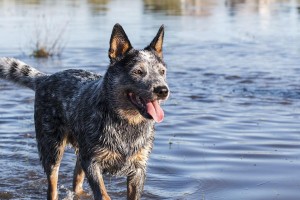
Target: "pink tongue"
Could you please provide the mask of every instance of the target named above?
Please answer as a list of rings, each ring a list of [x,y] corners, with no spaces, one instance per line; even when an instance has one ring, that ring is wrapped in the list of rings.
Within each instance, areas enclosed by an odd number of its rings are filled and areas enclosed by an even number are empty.
[[[147,105],[146,104],[148,114],[150,114],[154,120],[158,123],[162,122],[164,117],[164,112],[160,106],[157,100],[156,100],[152,102],[148,102]]]

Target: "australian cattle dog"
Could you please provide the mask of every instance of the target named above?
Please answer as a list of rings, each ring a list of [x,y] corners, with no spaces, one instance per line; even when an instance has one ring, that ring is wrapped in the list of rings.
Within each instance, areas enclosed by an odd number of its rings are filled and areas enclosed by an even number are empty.
[[[58,181],[58,173],[60,164],[66,144],[70,144],[76,149],[77,160],[74,172],[73,189],[76,195],[84,194],[82,184],[86,175],[95,200],[110,199],[105,187],[102,174],[109,174],[127,177],[127,199],[135,200],[141,198],[146,174],[147,161],[152,149],[154,137],[154,123],[163,121],[164,112],[160,105],[169,95],[169,90],[166,80],[166,66],[164,62],[162,48],[165,27],[161,26],[157,34],[149,45],[141,50],[134,49],[120,24],[116,24],[113,28],[110,41],[110,46],[108,54],[110,61],[107,71],[104,76],[82,70],[66,70],[50,75],[41,72],[16,59],[10,58],[0,58],[0,78],[9,80],[20,85],[27,87],[35,91],[34,115],[37,145],[41,162],[47,176],[48,184],[47,199],[52,200],[58,199],[57,185]]]

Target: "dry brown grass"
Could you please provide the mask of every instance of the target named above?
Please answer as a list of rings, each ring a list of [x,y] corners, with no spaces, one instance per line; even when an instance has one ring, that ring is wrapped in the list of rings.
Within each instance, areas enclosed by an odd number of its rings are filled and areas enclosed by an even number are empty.
[[[53,22],[43,15],[42,17],[38,18],[34,25],[34,32],[32,35],[29,43],[30,43],[31,56],[33,56],[37,58],[45,58],[53,56],[60,56],[66,44],[65,32],[69,23],[67,22],[63,23],[59,22]]]

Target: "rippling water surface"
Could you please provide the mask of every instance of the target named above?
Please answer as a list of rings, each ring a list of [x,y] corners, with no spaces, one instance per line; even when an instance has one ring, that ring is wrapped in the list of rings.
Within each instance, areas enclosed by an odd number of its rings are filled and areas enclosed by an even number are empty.
[[[135,48],[142,48],[150,42],[161,24],[165,24],[166,29],[164,51],[168,69],[168,79],[172,94],[164,106],[166,117],[164,122],[157,125],[155,145],[149,161],[147,178],[143,199],[224,199],[267,200],[272,199],[295,200],[300,198],[300,66],[300,5],[298,0],[168,0],[164,1],[154,0],[135,1],[107,0],[91,1],[67,0],[63,1],[39,0],[2,0],[0,4],[0,56],[10,56],[18,58],[36,67],[43,72],[51,73],[70,68],[79,68],[104,73],[108,64],[107,51],[112,26],[117,22],[121,23]],[[35,137],[33,115],[34,92],[0,80],[0,199],[45,199],[47,182],[38,158]],[[72,199],[71,184],[75,158],[72,148],[67,148],[61,165],[59,185],[60,199]],[[61,32],[60,44],[64,49],[60,57],[54,57],[50,59],[35,59],[29,56],[37,38],[49,41]],[[125,178],[108,177],[105,179],[111,199],[125,199],[126,189]],[[88,186],[85,182],[85,190],[90,191]]]

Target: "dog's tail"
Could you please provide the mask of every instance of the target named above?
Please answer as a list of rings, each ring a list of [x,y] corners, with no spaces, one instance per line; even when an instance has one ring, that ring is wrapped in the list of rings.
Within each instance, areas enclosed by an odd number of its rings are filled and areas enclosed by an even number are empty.
[[[16,59],[12,58],[8,58],[4,57],[6,58],[0,58],[0,78],[5,79],[26,87],[31,88],[29,89],[35,90],[36,86],[36,82],[37,78],[42,76],[46,76],[47,75],[26,64]]]

